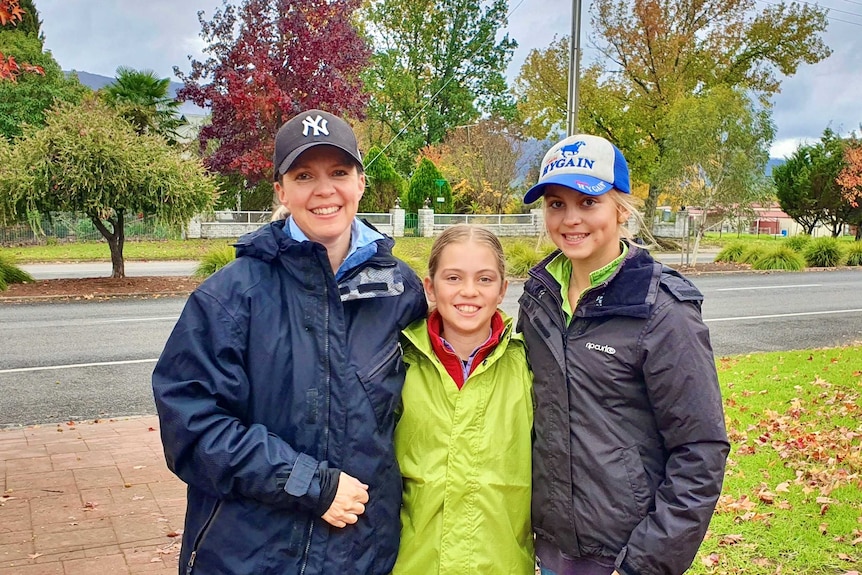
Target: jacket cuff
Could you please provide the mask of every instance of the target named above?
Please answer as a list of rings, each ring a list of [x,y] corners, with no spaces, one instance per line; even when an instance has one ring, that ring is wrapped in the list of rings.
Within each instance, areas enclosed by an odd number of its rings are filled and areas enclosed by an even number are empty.
[[[622,575],[639,575],[637,571],[635,570],[629,565],[625,561],[627,553],[627,548],[625,545],[618,554],[616,558],[614,563],[616,571]]]
[[[284,488],[285,492],[294,497],[302,497],[308,495],[311,488],[314,475],[318,468],[318,463],[315,459],[304,453],[300,453],[297,457],[295,461]]]
[[[335,498],[340,478],[341,470],[336,468],[330,469],[321,469],[320,474],[320,494],[316,511],[317,515],[321,516],[327,512]]]

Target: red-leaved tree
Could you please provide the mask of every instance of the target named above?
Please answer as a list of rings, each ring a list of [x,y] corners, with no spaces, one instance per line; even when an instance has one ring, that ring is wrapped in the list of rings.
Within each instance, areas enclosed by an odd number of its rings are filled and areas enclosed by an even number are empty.
[[[362,118],[367,100],[358,74],[367,65],[370,49],[351,24],[351,18],[361,0],[243,0],[237,8],[225,0],[222,9],[217,9],[210,21],[205,20],[201,11],[198,15],[202,28],[201,36],[207,44],[205,62],[191,60],[191,73],[185,74],[174,66],[174,73],[185,82],[177,97],[211,109],[212,122],[200,130],[199,141],[208,169],[226,175],[239,175],[251,185],[272,177],[272,155],[274,134],[282,123],[303,109],[320,108],[334,113]]]
[[[844,166],[836,179],[836,183],[841,187],[842,198],[849,203],[851,207],[849,223],[856,226],[855,240],[862,240],[862,145],[858,144],[850,145],[844,150]]]
[[[36,66],[25,63],[18,63],[12,55],[6,56],[0,51],[0,81],[5,80],[15,81],[18,75],[23,72],[34,73],[44,75],[44,71],[41,66]],[[5,26],[8,24],[15,24],[23,19],[25,13],[18,0],[0,0],[0,26]]]

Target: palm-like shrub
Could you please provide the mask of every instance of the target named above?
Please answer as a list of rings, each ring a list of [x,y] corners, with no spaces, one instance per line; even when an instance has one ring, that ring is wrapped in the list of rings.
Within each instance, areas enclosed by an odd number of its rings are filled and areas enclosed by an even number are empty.
[[[845,251],[845,265],[852,266],[862,266],[862,242],[857,241],[848,245]]]
[[[741,257],[749,245],[744,242],[732,242],[719,251],[715,258],[715,262],[723,262],[734,263],[739,262]]]
[[[800,253],[802,253],[805,248],[811,240],[811,236],[806,234],[798,234],[798,235],[790,237],[784,240],[783,244],[791,249]]]
[[[196,268],[194,274],[195,277],[205,278],[211,275],[235,259],[235,250],[233,246],[224,246],[224,247],[213,250],[206,254]]]
[[[780,245],[766,251],[752,263],[752,269],[759,270],[787,270],[798,271],[804,269],[806,264],[805,258],[798,252],[785,245]]]
[[[766,248],[760,245],[748,245],[736,261],[736,263],[748,264],[753,266],[766,252]]]
[[[4,257],[0,253],[0,291],[5,291],[9,284],[18,283],[25,283],[35,281],[31,275],[18,267],[10,260]]]
[[[504,249],[507,267],[507,275],[517,277],[524,277],[528,274],[529,270],[537,264],[553,250],[554,246],[550,244],[544,244],[537,246],[531,242],[523,241],[516,241],[507,245]]]
[[[833,267],[842,265],[844,259],[844,255],[840,242],[835,238],[829,237],[815,238],[807,244],[803,251],[803,255],[808,265],[812,267]]]

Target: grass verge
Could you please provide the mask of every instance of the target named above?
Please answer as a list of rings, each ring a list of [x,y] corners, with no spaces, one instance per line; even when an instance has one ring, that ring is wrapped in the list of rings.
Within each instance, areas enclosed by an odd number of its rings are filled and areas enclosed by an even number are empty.
[[[705,541],[690,572],[704,574],[774,575],[791,573],[806,575],[839,575],[856,571],[862,561],[862,390],[862,344],[842,348],[756,354],[722,358],[717,361],[724,399],[726,418],[732,445],[722,495]]]

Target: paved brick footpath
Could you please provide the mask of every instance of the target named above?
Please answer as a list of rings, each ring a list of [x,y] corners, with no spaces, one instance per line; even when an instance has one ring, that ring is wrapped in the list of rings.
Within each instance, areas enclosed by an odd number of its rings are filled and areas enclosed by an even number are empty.
[[[161,445],[157,417],[149,417],[81,422],[0,430],[0,575],[124,575],[129,574],[176,575],[185,504],[185,485],[167,469]]]

